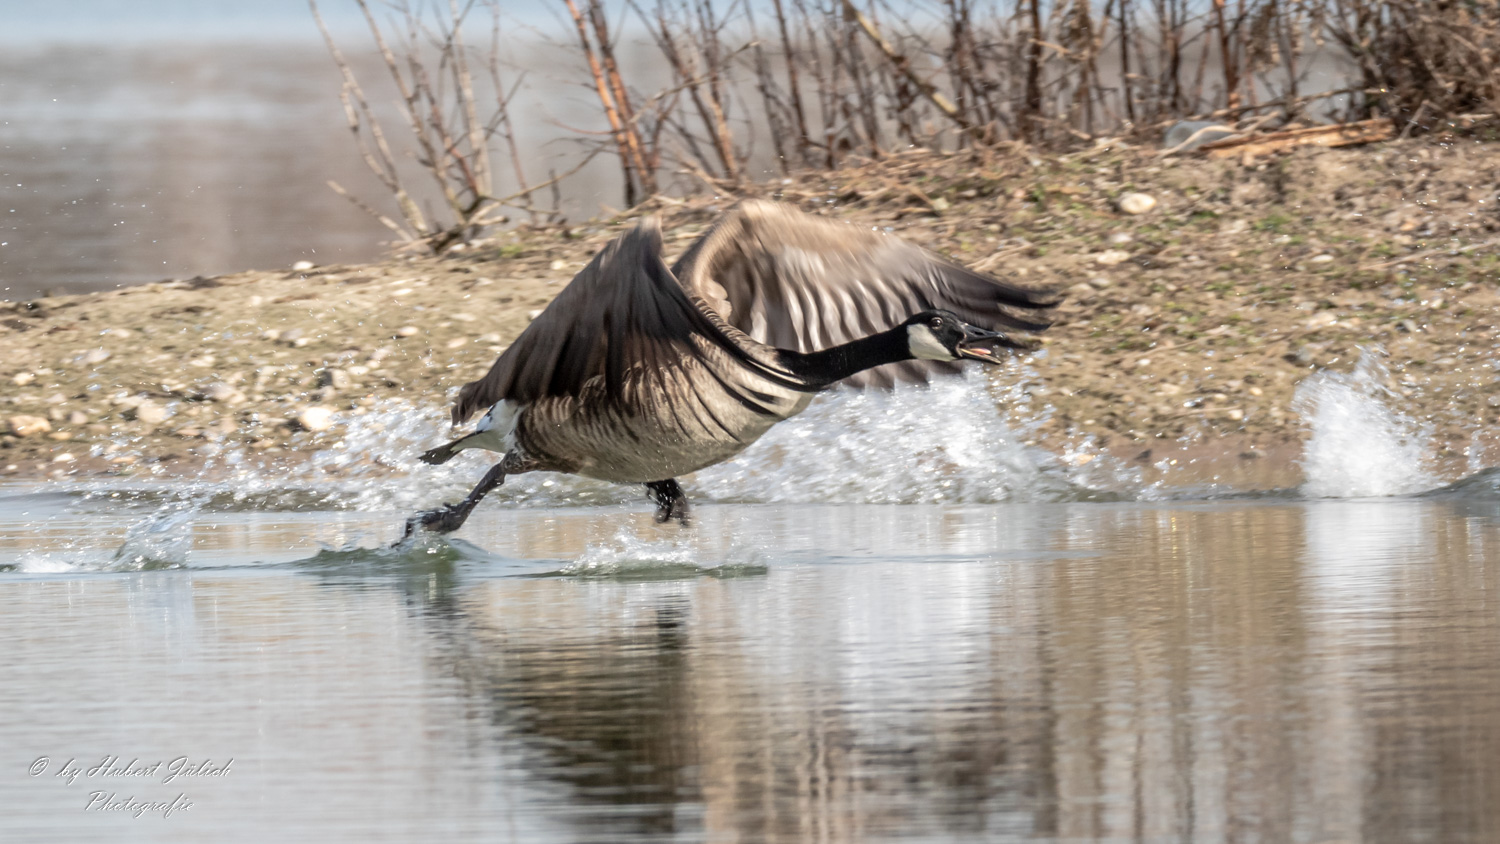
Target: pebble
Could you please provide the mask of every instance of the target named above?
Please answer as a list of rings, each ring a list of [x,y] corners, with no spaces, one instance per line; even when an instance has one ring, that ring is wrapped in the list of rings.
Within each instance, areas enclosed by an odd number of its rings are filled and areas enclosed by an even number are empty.
[[[165,421],[168,415],[165,408],[151,401],[143,401],[133,409],[133,415],[136,420],[145,424],[156,425]]]
[[[31,372],[19,372],[11,379],[14,384],[20,386],[24,386],[33,382],[37,376]]]
[[[301,260],[294,263],[291,268],[294,271],[305,271],[313,269],[315,265],[313,262],[305,260]]]
[[[243,392],[225,383],[218,383],[209,387],[205,392],[205,397],[211,401],[234,405],[242,403],[248,399]]]
[[[1097,295],[1095,288],[1084,282],[1079,282],[1067,288],[1067,291],[1072,297],[1086,301],[1091,299]]]
[[[1134,240],[1133,235],[1127,232],[1118,232],[1113,234],[1108,238],[1108,242],[1116,245],[1120,245],[1132,242]]]
[[[1137,192],[1133,192],[1122,195],[1118,202],[1119,207],[1122,212],[1132,215],[1139,215],[1151,211],[1157,204],[1157,200],[1151,195]]]
[[[334,415],[328,408],[313,406],[302,409],[298,414],[296,420],[299,426],[308,431],[315,432],[320,432],[331,428],[334,423]]]
[[[83,362],[89,365],[96,365],[107,361],[113,354],[103,348],[91,350],[84,355]]]
[[[50,432],[52,428],[51,423],[44,417],[25,415],[16,415],[8,418],[7,423],[10,432],[19,437],[23,437]]]
[[[1305,326],[1310,329],[1315,329],[1330,326],[1337,322],[1337,315],[1331,311],[1321,311],[1305,321]]]
[[[86,424],[89,420],[89,416],[81,411],[75,410],[70,413],[68,417],[68,424],[75,426],[80,426]]]
[[[476,338],[476,342],[487,344],[496,344],[500,342],[501,336],[497,333],[486,333]]]
[[[1309,262],[1316,264],[1329,263],[1335,260],[1334,256],[1324,253],[1326,254],[1320,254],[1310,259]]]
[[[267,329],[261,333],[262,340],[263,339],[274,342],[280,339],[281,335],[281,331],[277,329]]]
[[[1131,256],[1128,252],[1121,250],[1117,250],[1111,249],[1098,254],[1094,257],[1094,261],[1099,264],[1105,266],[1115,266],[1129,260]]]
[[[417,327],[408,325],[409,326],[404,326],[396,330],[395,335],[398,337],[409,337],[414,336],[421,331]]]
[[[564,270],[568,264],[563,260],[559,259],[551,262],[549,268],[554,271]]]
[[[451,349],[456,349],[468,344],[468,338],[458,337],[447,342],[446,348]]]
[[[461,313],[455,313],[451,315],[451,319],[461,322],[472,322],[477,320],[477,317],[470,313],[463,312]]]
[[[76,459],[74,455],[68,452],[64,452],[57,455],[53,458],[53,462],[58,463],[63,463],[72,462]]]

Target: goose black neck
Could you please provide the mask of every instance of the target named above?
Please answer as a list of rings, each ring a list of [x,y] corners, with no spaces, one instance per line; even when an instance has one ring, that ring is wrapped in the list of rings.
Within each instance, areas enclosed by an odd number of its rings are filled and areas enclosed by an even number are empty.
[[[857,373],[880,365],[914,359],[909,347],[906,325],[899,325],[892,329],[820,351],[806,354],[782,350],[788,367],[811,386],[820,389]]]

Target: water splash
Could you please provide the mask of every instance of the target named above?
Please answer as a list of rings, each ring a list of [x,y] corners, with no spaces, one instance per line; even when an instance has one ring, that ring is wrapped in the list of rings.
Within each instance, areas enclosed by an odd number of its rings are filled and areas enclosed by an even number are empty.
[[[201,499],[178,499],[166,503],[127,528],[123,539],[118,545],[99,547],[97,538],[87,531],[46,549],[29,549],[5,567],[25,573],[54,573],[80,571],[121,572],[169,569],[186,567],[192,546],[194,520],[202,513]]]
[[[1432,431],[1394,407],[1401,397],[1385,385],[1390,375],[1379,350],[1365,349],[1353,372],[1347,374],[1322,370],[1299,385],[1292,405],[1310,433],[1303,459],[1305,496],[1331,498],[1403,495],[1431,488],[1438,483],[1429,469],[1431,459],[1426,446]]]
[[[150,570],[181,567],[186,565],[192,544],[194,520],[203,507],[200,500],[186,500],[167,507],[128,529],[124,542],[118,547],[109,561],[108,568],[115,571]]]
[[[1111,472],[1109,458],[1083,460],[1072,454],[1063,458],[1027,443],[1029,431],[1008,426],[982,372],[970,372],[963,378],[945,379],[925,387],[901,386],[890,392],[841,391],[820,398],[803,414],[777,426],[736,460],[698,472],[694,482],[699,493],[723,501],[868,503],[975,503],[1068,500],[1132,482],[1120,472]]]
[[[675,535],[668,539],[652,540],[643,539],[622,527],[609,541],[588,545],[576,560],[552,574],[559,576],[589,578],[639,580],[681,579],[701,576],[724,577],[754,576],[764,574],[769,570],[756,549],[732,545],[722,555],[724,559],[710,562],[706,559],[707,553],[689,537]]]

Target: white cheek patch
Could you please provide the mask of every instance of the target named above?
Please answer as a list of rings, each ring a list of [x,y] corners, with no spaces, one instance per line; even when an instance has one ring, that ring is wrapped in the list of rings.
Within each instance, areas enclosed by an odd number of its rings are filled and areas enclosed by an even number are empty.
[[[916,359],[952,361],[957,359],[935,336],[927,326],[918,324],[907,327],[909,349]]]

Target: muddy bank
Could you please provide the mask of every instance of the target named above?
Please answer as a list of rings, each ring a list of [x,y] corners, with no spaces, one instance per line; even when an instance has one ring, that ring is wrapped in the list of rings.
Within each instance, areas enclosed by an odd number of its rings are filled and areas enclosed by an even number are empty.
[[[856,170],[768,182],[748,191],[865,225],[883,227],[962,262],[1018,281],[1061,287],[1069,297],[1042,350],[995,374],[997,386],[1020,383],[1028,397],[1010,409],[1037,443],[1061,453],[1087,444],[1147,468],[1196,461],[1182,479],[1222,478],[1254,487],[1294,484],[1305,426],[1293,401],[1300,381],[1321,369],[1349,370],[1367,347],[1387,353],[1387,403],[1428,427],[1437,471],[1456,475],[1492,437],[1500,407],[1495,354],[1500,315],[1500,145],[1452,139],[1403,142],[1349,150],[1305,150],[1258,162],[1161,159],[1153,152],[1109,147],[1061,157],[899,155]],[[239,448],[256,460],[281,461],[337,445],[348,420],[400,401],[426,407],[440,420],[453,389],[476,376],[630,217],[615,220],[509,232],[443,259],[395,259],[364,266],[326,266],[164,282],[112,292],[0,304],[0,471],[10,478],[194,472],[207,456]],[[644,210],[664,216],[669,254],[675,258],[731,197],[657,201]]]

